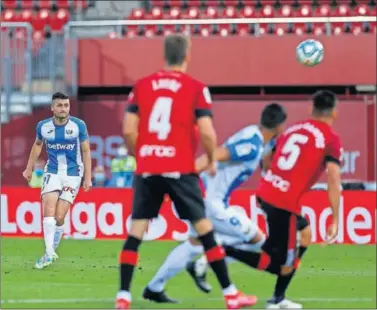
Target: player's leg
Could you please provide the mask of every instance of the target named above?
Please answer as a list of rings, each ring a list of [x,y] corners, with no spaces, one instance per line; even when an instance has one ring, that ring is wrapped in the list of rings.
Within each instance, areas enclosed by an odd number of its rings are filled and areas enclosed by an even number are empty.
[[[182,243],[173,249],[169,254],[153,278],[148,284],[143,293],[143,297],[149,300],[161,303],[176,303],[177,301],[168,297],[164,292],[167,281],[172,278],[179,273],[184,270],[187,264],[198,255],[204,253],[203,247],[199,241],[194,238],[188,238],[190,239]]]
[[[61,181],[58,175],[54,174],[46,174],[43,180],[43,184],[41,193],[43,210],[43,228],[45,247],[45,254],[41,258],[37,260],[34,267],[37,269],[42,269],[52,264],[55,254],[55,252],[53,248],[54,234],[56,222],[55,217],[56,206],[62,187]]]
[[[218,212],[212,214],[211,218],[216,234],[220,236],[221,242],[224,246],[234,246],[241,249],[249,251],[259,251],[265,240],[265,235],[250,219],[244,211],[234,208],[229,208],[222,202],[217,202],[217,204],[222,204],[223,206],[216,208]],[[188,272],[194,279],[196,284],[202,291],[206,292],[210,285],[205,281],[207,269],[207,260],[204,255],[197,260],[188,264],[187,268]],[[232,260],[228,256],[227,263]],[[210,208],[207,203],[206,207]]]
[[[60,243],[62,236],[64,232],[64,222],[65,218],[77,195],[81,184],[81,177],[69,176],[65,176],[67,177],[62,177],[63,188],[59,197],[57,204],[55,215],[56,224],[55,228],[53,248],[54,248],[55,252]]]
[[[212,224],[205,216],[205,209],[201,191],[199,185],[199,179],[197,175],[191,175],[183,175],[177,180],[170,180],[170,185],[168,188],[170,196],[173,200],[180,218],[188,220],[192,223],[204,248],[208,262],[215,274],[221,286],[228,308],[232,308],[237,309],[244,306],[250,306],[256,303],[256,296],[243,296],[232,283],[230,280],[225,259],[225,253],[222,247],[216,242]]]
[[[133,189],[134,193],[132,213],[132,223],[129,235],[123,246],[119,259],[120,267],[120,287],[116,297],[116,309],[129,309],[132,300],[130,291],[130,287],[133,275],[134,269],[138,262],[138,249],[141,244],[143,236],[148,226],[149,220],[157,217],[162,203],[165,192],[165,183],[162,177],[156,176],[147,177],[135,176],[134,180]]]
[[[301,260],[310,244],[311,240],[311,230],[309,225],[306,219],[298,215],[297,220],[297,228],[299,232],[299,244],[296,259],[294,263],[294,270],[288,275],[278,275],[277,281],[275,286],[275,290],[273,296],[269,301],[280,301],[279,308],[285,307],[288,308],[298,309],[302,308],[302,304],[295,303],[285,298],[285,294],[291,281],[295,274],[299,266]],[[273,308],[276,304],[272,303],[269,308]]]

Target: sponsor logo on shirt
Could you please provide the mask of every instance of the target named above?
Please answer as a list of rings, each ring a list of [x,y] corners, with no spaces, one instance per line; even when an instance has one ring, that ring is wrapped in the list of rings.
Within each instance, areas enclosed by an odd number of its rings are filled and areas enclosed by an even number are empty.
[[[47,147],[48,149],[59,150],[66,150],[71,151],[75,148],[75,144],[68,144],[54,143],[56,144],[51,143],[47,143]]]

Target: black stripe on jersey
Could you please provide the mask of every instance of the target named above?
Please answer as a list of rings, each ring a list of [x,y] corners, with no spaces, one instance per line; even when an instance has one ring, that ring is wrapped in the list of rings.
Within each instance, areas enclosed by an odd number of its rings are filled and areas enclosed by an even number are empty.
[[[332,162],[337,164],[340,165],[340,160],[332,156],[326,156],[325,158],[325,162]]]
[[[203,117],[213,117],[213,112],[211,110],[207,109],[196,109],[195,112],[195,116],[197,119]]]
[[[137,105],[135,104],[129,104],[126,108],[126,112],[133,113],[137,114],[139,109]]]

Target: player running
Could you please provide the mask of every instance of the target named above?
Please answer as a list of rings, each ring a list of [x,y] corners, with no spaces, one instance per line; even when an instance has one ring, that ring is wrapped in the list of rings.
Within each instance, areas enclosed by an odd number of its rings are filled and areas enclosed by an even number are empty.
[[[120,289],[116,297],[116,309],[129,309],[131,304],[130,285],[134,269],[138,261],[138,250],[150,219],[157,217],[165,194],[169,194],[181,219],[189,220],[193,225],[205,250],[207,258],[221,285],[226,304],[228,309],[238,309],[245,306],[250,306],[256,304],[256,297],[242,295],[230,281],[224,257],[224,249],[218,245],[215,239],[211,222],[205,218],[204,203],[199,185],[199,178],[196,172],[194,159],[196,148],[195,124],[197,124],[200,138],[209,159],[207,167],[209,174],[213,175],[216,171],[216,135],[212,124],[211,97],[207,87],[185,73],[189,59],[190,43],[187,38],[181,35],[169,35],[164,40],[164,57],[167,64],[166,68],[140,80],[135,84],[126,112],[124,126],[125,139],[131,151],[136,155],[137,167],[133,187],[134,193],[131,230],[120,255]]]
[[[22,175],[27,181],[31,180],[33,168],[42,150],[43,142],[45,142],[48,159],[44,171],[43,183],[41,191],[44,218],[43,219],[43,227],[45,246],[45,254],[35,262],[35,268],[42,269],[52,264],[54,260],[58,259],[56,252],[64,231],[64,219],[78,192],[82,181],[82,177],[84,177],[83,187],[85,191],[88,191],[92,185],[91,178],[91,155],[87,129],[84,121],[69,115],[70,107],[70,102],[68,96],[60,92],[53,94],[51,109],[53,113],[53,117],[39,122],[36,129],[36,140],[32,148],[26,168]]]
[[[265,107],[261,115],[260,124],[247,126],[227,139],[223,145],[216,150],[216,159],[219,163],[217,174],[211,177],[205,170],[209,163],[207,155],[203,155],[196,160],[197,171],[204,171],[201,176],[206,188],[205,204],[207,217],[212,221],[216,235],[224,246],[249,244],[248,249],[258,251],[265,240],[263,232],[258,229],[257,225],[250,220],[246,214],[238,211],[234,208],[229,208],[229,199],[232,192],[248,179],[259,166],[264,154],[269,153],[274,145],[274,138],[283,131],[286,118],[286,113],[281,105],[274,103]],[[143,297],[150,300],[161,303],[173,303],[177,302],[166,295],[164,291],[167,281],[186,268],[189,263],[198,255],[203,253],[202,245],[192,236],[190,239],[173,249],[148,285],[144,290]],[[209,292],[212,288],[202,278],[196,277],[194,271],[190,271],[198,286],[205,292]]]

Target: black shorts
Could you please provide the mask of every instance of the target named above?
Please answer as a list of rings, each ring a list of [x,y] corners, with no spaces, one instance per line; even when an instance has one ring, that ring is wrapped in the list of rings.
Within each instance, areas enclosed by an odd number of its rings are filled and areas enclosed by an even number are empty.
[[[269,204],[258,198],[259,205],[266,214],[269,234],[268,238],[262,247],[262,250],[269,254],[272,257],[281,265],[289,266],[293,266],[295,259],[297,256],[297,232],[307,227],[308,223],[306,219],[301,216],[297,215],[285,210],[277,208]]]
[[[145,177],[138,175],[135,176],[133,186],[133,190],[134,196],[133,200],[132,215],[132,219],[150,219],[155,218],[158,216],[165,194],[168,194],[174,203],[176,211],[181,219],[188,220],[192,222],[205,218],[205,209],[199,182],[199,177],[195,174],[186,174],[181,176],[178,178],[174,178],[156,175]]]

